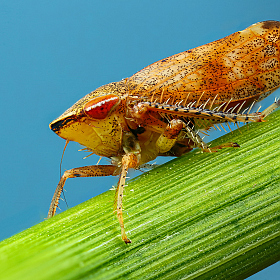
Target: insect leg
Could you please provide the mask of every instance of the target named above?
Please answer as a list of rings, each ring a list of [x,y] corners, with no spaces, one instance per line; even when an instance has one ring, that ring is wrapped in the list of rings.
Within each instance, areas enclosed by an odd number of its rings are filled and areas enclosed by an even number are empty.
[[[277,108],[280,107],[280,100],[277,100],[271,105],[266,109],[263,112],[257,113],[244,114],[244,111],[241,115],[240,113],[218,111],[201,108],[192,107],[191,105],[186,107],[166,104],[160,104],[153,102],[144,102],[137,104],[137,108],[145,108],[146,112],[151,111],[167,114],[170,116],[175,116],[178,118],[184,117],[193,118],[202,118],[211,119],[211,121],[220,123],[223,122],[260,122],[264,121],[264,118]]]
[[[279,107],[280,107],[280,97],[278,100],[274,100],[276,101],[267,108],[261,112],[261,117],[264,118],[267,116],[273,111]]]
[[[141,149],[138,141],[133,133],[123,131],[123,147],[125,154],[122,156],[120,176],[116,193],[116,209],[117,215],[121,228],[121,234],[122,238],[125,243],[131,243],[131,241],[126,235],[124,227],[123,216],[123,195],[127,173],[129,168],[133,168],[135,169],[139,167],[139,165],[141,154]]]
[[[188,139],[189,138],[195,145],[195,147],[199,147],[203,152],[218,152],[216,151],[223,148],[234,147],[239,147],[239,145],[231,142],[227,143],[214,147],[210,148],[202,139],[189,125],[182,121],[177,119],[174,119],[170,121],[165,130],[160,136],[158,139],[156,144],[158,148],[160,153],[164,153],[169,151],[174,145],[176,142],[180,132],[184,129],[184,132]]]
[[[182,129],[185,125],[183,121],[176,119],[174,119],[170,121],[170,122],[166,127],[164,131],[157,140],[156,145],[159,151],[159,153],[163,153],[167,152],[173,147],[176,142],[178,136]]]
[[[212,147],[210,148],[201,138],[192,128],[187,125],[185,125],[184,128],[187,136],[195,143],[196,147],[198,147],[204,152],[217,152],[219,149],[233,147],[240,147],[237,143],[229,142],[218,146]]]
[[[141,102],[143,103],[139,103],[131,108],[129,112],[132,119],[139,125],[144,127],[148,127],[150,130],[158,133],[162,133],[166,127],[166,123],[162,121],[161,121],[150,114],[149,109],[149,103],[145,102]]]
[[[197,148],[198,146],[202,151],[207,152],[211,152],[211,149],[209,147],[201,138],[192,128],[187,125],[184,126],[184,127],[187,137],[193,141]]]
[[[186,135],[195,145],[195,147],[199,147],[202,151],[207,152],[215,152],[219,149],[230,147],[239,147],[239,145],[235,143],[226,143],[222,145],[215,147],[210,148],[192,128],[182,120],[186,117],[198,118],[201,116],[213,118],[220,122],[221,119],[227,120],[229,114],[222,112],[211,111],[211,110],[201,108],[177,106],[175,105],[161,104],[149,102],[141,102],[134,106],[130,113],[137,123],[154,131],[162,133],[161,134],[157,141],[157,147],[159,148],[159,152],[162,153],[169,151],[173,147],[176,142],[178,136],[183,128]],[[175,118],[170,121],[168,125],[152,116],[149,112],[156,112],[166,114]],[[229,119],[233,122],[235,120]],[[232,114],[229,115],[232,117]]]
[[[122,167],[120,176],[117,189],[116,192],[116,209],[117,215],[121,228],[121,233],[122,239],[127,245],[127,243],[131,243],[131,241],[127,236],[125,232],[123,218],[122,209],[123,211],[123,194],[125,185],[126,175],[127,177],[128,168],[136,168],[138,165],[138,160],[136,155],[132,153],[128,153],[123,156],[122,161]]]
[[[62,191],[67,178],[86,177],[97,177],[101,176],[118,175],[117,168],[117,166],[109,165],[94,165],[92,166],[87,166],[66,170],[60,180],[53,196],[49,210],[47,218],[50,218],[54,216],[56,211],[61,194]]]

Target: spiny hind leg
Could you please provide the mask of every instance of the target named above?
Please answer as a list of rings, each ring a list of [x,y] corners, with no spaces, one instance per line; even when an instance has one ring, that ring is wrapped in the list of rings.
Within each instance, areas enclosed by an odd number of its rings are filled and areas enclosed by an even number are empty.
[[[279,107],[280,107],[280,98],[277,99],[279,100],[274,100],[276,101],[267,108],[261,112],[261,117],[264,118],[267,116],[273,111]]]
[[[91,166],[87,166],[66,170],[60,180],[53,196],[49,210],[47,218],[51,218],[55,215],[56,211],[62,191],[66,181],[68,178],[85,177],[96,177],[103,176],[118,175],[117,168],[116,166],[110,165],[95,165]]]
[[[195,144],[198,147],[204,152],[217,152],[219,149],[233,147],[241,147],[236,143],[230,142],[217,146],[213,147],[209,147],[202,139],[192,128],[187,125],[184,128],[186,132],[186,134]]]
[[[167,115],[171,118],[183,118],[210,119],[213,123],[230,122],[260,122],[264,121],[264,118],[270,114],[274,110],[280,107],[280,99],[275,101],[275,102],[262,112],[250,113],[249,112],[251,108],[247,108],[240,114],[239,112],[242,106],[242,104],[238,107],[239,104],[233,108],[231,108],[225,112],[225,111],[212,110],[202,107],[183,106],[166,104],[161,104],[153,102],[141,102],[134,106],[130,111],[132,116],[136,121],[139,125],[150,126],[153,130],[153,126],[160,128],[160,123],[156,123],[156,122],[151,115],[150,112],[158,112],[156,113]],[[248,109],[248,113],[243,113]],[[154,121],[155,125],[152,125]]]

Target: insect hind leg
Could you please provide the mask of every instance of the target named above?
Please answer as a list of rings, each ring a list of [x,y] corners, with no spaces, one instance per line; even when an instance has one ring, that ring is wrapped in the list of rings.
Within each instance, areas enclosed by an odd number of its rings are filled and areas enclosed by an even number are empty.
[[[264,118],[267,116],[273,111],[279,107],[280,107],[280,99],[279,97],[277,101],[277,98],[274,103],[270,105],[270,106],[261,112],[261,117]]]
[[[196,147],[198,147],[204,152],[208,152],[212,153],[213,152],[217,152],[219,149],[232,147],[236,148],[237,147],[241,147],[236,143],[230,142],[217,146],[213,147],[209,147],[208,144],[205,143],[199,135],[199,134],[195,132],[192,128],[187,125],[184,128],[185,132],[186,130],[186,135],[195,143]]]

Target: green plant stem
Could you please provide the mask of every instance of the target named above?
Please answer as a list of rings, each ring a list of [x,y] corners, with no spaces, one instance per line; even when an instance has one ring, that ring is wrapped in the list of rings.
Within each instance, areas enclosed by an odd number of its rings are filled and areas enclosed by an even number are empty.
[[[280,260],[280,109],[267,118],[267,123],[257,123],[241,128],[241,132],[230,133],[214,141],[212,146],[227,142],[238,142],[241,147],[222,150],[211,154],[194,151],[180,158],[173,160],[130,181],[126,188],[124,201],[125,211],[124,217],[127,234],[133,243],[127,245],[122,242],[117,218],[113,213],[114,192],[108,191],[12,237],[0,242],[0,263],[1,279],[159,279],[243,279]]]

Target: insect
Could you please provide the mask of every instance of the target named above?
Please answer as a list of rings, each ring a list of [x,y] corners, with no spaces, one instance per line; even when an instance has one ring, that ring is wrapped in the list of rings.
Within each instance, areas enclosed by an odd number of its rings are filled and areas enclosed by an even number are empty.
[[[52,217],[55,213],[66,178],[120,175],[116,192],[116,212],[121,228],[121,237],[126,244],[131,242],[125,232],[122,212],[123,208],[123,195],[126,177],[129,168],[137,168],[159,156],[175,156],[179,157],[197,147],[204,152],[214,152],[225,147],[238,147],[237,143],[228,143],[215,147],[210,147],[203,141],[198,132],[207,131],[216,124],[234,122],[262,122],[269,113],[280,106],[280,100],[276,101],[262,112],[249,113],[253,103],[262,99],[270,94],[280,86],[280,21],[265,21],[253,25],[242,31],[237,32],[219,40],[166,58],[152,64],[128,78],[99,87],[81,99],[59,117],[50,123],[50,128],[59,136],[67,141],[76,141],[93,153],[111,159],[111,165],[96,165],[80,167],[65,171],[56,189],[49,209],[48,218]]]

